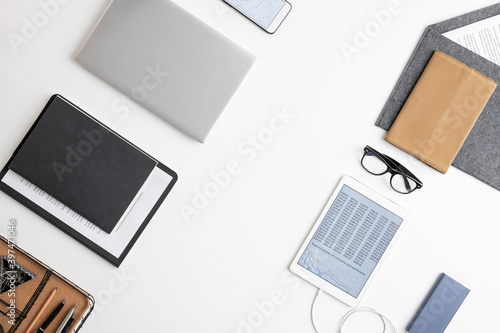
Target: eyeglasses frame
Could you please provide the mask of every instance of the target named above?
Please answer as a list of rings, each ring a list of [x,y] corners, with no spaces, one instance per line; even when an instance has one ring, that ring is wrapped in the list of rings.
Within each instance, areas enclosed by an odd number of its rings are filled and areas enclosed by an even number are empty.
[[[422,188],[423,184],[418,178],[401,164],[395,160],[388,156],[379,152],[371,147],[367,145],[364,149],[364,153],[361,159],[361,164],[366,171],[373,175],[380,176],[385,174],[389,172],[391,174],[390,183],[391,187],[397,192],[403,194],[407,194],[411,193],[417,189]],[[376,157],[386,164],[387,168],[384,172],[380,173],[376,173],[372,172],[365,167],[362,160],[366,157],[367,153],[372,153]],[[415,182],[416,187],[410,191],[406,192],[399,191],[393,186],[392,181],[395,175],[401,175],[405,182],[406,188],[410,187],[407,178],[408,178]]]

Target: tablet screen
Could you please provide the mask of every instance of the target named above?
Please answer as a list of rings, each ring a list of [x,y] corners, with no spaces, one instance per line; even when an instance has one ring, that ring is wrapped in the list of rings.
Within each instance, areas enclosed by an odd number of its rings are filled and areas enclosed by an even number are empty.
[[[347,185],[343,186],[320,224],[311,240],[299,259],[298,264],[320,278],[337,287],[353,297],[357,298],[402,223],[403,219],[390,211],[359,193]]]

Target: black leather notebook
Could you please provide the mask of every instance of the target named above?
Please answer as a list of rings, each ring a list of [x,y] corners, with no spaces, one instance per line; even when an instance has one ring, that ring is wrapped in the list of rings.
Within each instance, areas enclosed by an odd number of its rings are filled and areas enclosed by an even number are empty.
[[[7,163],[0,171],[0,190],[4,192],[49,222],[117,267],[121,264],[168,195],[179,178],[174,171],[133,144],[61,96],[54,94],[25,135]],[[104,215],[113,225],[119,220],[112,233],[105,232],[96,224],[105,222]],[[97,216],[93,219],[84,216],[95,212]],[[31,180],[17,173],[31,174]],[[60,191],[57,198],[54,191]],[[75,200],[70,204],[68,198]],[[126,213],[120,218],[124,209]]]
[[[47,104],[44,112],[16,154],[9,166],[11,170],[28,180],[108,233],[112,231],[135,197],[151,173],[157,162],[114,133],[108,130],[61,96],[55,94]]]

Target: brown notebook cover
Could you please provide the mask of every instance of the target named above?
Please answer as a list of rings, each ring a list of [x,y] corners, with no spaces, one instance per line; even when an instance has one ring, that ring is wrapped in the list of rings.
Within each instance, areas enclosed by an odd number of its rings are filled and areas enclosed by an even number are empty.
[[[426,67],[388,133],[385,140],[424,162],[442,173],[446,173],[497,85],[494,81],[455,59],[439,51],[435,51]]]

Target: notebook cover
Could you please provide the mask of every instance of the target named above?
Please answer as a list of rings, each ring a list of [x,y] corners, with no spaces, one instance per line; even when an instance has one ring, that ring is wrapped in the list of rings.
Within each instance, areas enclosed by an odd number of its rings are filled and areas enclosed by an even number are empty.
[[[446,328],[465,299],[469,292],[469,289],[465,287],[447,275],[443,273],[431,290],[421,306],[410,323],[407,328],[407,332],[412,333],[443,333]]]
[[[9,166],[9,168],[57,199],[108,233],[111,232],[157,163],[152,159],[101,125],[81,110],[59,95],[53,95],[38,122],[22,146],[18,150]]]
[[[435,51],[429,62],[389,131],[386,140],[441,172],[446,173],[473,126],[497,85],[495,82],[482,74],[451,57],[439,51]]]
[[[449,19],[427,27],[397,82],[376,122],[376,126],[389,130],[435,50],[439,50],[447,54],[491,78],[496,82],[500,82],[500,67],[477,54],[441,35],[442,33],[500,14],[500,3]],[[500,127],[500,90],[496,89],[491,97],[452,164],[456,168],[499,190],[500,190],[500,175],[497,171],[500,166],[500,137],[497,132]]]

